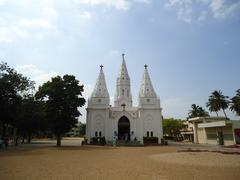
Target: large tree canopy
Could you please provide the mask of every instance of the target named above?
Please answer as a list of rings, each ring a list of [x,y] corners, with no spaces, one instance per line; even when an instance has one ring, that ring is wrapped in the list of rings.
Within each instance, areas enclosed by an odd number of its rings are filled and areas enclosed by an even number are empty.
[[[79,81],[75,79],[75,77],[71,75],[64,75],[63,78],[59,76],[53,78],[49,81],[45,83],[40,87],[38,92],[36,93],[36,97],[46,102],[46,117],[49,121],[52,132],[56,135],[57,139],[57,146],[61,146],[61,138],[65,133],[69,132],[70,129],[76,125],[78,118],[81,115],[77,107],[81,107],[85,104],[85,100],[82,96],[83,89],[83,85],[79,85]]]
[[[195,104],[192,104],[191,106],[191,110],[189,110],[188,116],[189,114],[188,118],[201,117],[205,117],[209,116],[209,113],[205,111],[206,110],[201,107]]]
[[[218,113],[217,112],[221,110],[222,109],[224,114],[227,120],[227,116],[225,110],[226,108],[227,110],[229,103],[228,96],[224,96],[221,91],[214,91],[209,97],[207,104],[206,104],[210,111],[212,112],[216,112],[217,116],[218,116]]]
[[[176,120],[178,119],[169,118],[171,119],[164,119],[163,122],[163,133],[166,135],[168,135],[172,137],[176,136],[180,134],[180,130],[183,128],[183,124],[181,120]]]
[[[23,76],[23,75],[18,73],[12,68],[7,65],[7,63],[1,62],[0,65],[0,110],[1,114],[0,119],[0,123],[2,126],[2,130],[3,130],[2,134],[2,138],[4,138],[5,134],[5,130],[8,125],[13,123],[16,119],[16,114],[18,106],[20,103],[23,96],[28,93],[29,90],[34,89],[34,82],[29,80],[28,78]]]
[[[17,134],[18,136],[27,137],[28,139],[28,143],[30,143],[32,135],[38,131],[42,130],[46,130],[47,126],[47,123],[45,119],[45,103],[41,101],[37,101],[33,96],[29,96],[24,98],[18,108],[17,113],[17,119],[14,125],[17,129]]]
[[[231,99],[231,105],[230,109],[231,111],[235,111],[238,116],[240,116],[240,89],[239,89],[235,92],[237,92],[235,96]]]

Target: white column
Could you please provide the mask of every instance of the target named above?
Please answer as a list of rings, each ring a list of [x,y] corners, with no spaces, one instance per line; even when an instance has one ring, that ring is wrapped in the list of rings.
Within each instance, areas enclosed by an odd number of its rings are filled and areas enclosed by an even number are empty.
[[[197,130],[197,125],[194,121],[193,123],[193,127],[194,137],[194,143],[198,143],[198,139]]]

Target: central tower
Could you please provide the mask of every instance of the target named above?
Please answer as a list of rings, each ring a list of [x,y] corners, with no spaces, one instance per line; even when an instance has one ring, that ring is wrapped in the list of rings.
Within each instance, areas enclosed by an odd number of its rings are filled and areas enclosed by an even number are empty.
[[[125,58],[125,54],[122,54],[122,65],[121,65],[119,74],[117,79],[116,86],[116,93],[114,101],[114,106],[117,107],[125,106],[128,107],[132,107],[132,96],[131,92],[130,77],[129,77],[126,65]]]

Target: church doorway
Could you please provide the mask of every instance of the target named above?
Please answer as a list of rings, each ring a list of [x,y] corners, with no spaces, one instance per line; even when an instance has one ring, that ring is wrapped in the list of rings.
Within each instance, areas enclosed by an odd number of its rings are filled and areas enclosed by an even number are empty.
[[[129,119],[125,116],[124,116],[120,118],[118,124],[118,140],[130,140],[130,123]]]

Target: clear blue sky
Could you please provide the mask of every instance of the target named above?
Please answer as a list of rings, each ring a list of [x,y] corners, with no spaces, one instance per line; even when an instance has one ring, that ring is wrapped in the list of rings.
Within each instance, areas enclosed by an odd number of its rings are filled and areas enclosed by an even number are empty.
[[[0,0],[0,58],[19,71],[35,80],[38,85],[58,74],[73,74],[86,86],[85,96],[90,94],[97,78],[100,63],[104,65],[104,70],[110,95],[114,96],[116,79],[121,61],[121,52],[125,53],[129,73],[131,78],[132,88],[135,104],[137,104],[137,97],[143,72],[143,64],[149,64],[149,71],[156,91],[160,98],[164,117],[184,118],[186,117],[191,104],[195,103],[204,107],[210,93],[214,90],[221,90],[225,95],[233,96],[236,90],[240,88],[240,1],[236,0]],[[233,113],[227,112],[230,117],[236,119]],[[84,115],[80,121],[85,121]],[[84,113],[85,109],[80,109]]]

